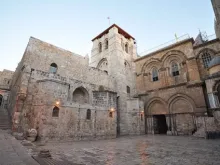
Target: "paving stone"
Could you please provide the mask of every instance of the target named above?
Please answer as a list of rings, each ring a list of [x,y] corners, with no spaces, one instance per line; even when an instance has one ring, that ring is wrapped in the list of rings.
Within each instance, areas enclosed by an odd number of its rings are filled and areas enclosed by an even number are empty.
[[[0,148],[1,146],[0,155],[0,165],[40,165],[30,157],[32,156],[30,155],[28,155],[28,153],[27,149],[23,147],[20,143],[21,142],[17,140],[6,131],[2,130],[0,130]]]
[[[210,140],[200,139],[192,137],[170,136],[159,136],[148,135],[144,136],[124,137],[110,140],[90,141],[73,142],[59,143],[48,143],[43,146],[36,146],[40,149],[45,149],[49,150],[51,154],[53,159],[57,160],[61,160],[64,158],[69,161],[73,163],[79,164],[94,165],[101,165],[105,164],[112,165],[219,165],[220,159],[220,140]]]

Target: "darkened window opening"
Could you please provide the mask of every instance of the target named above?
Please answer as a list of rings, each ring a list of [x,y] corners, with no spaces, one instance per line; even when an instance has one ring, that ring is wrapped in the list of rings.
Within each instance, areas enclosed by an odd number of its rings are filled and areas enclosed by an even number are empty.
[[[91,119],[91,110],[89,108],[87,111],[86,119],[89,120]]]
[[[59,108],[56,106],[53,108],[52,117],[58,117],[59,115]]]
[[[127,86],[127,93],[130,94],[130,88],[131,87]]]
[[[112,118],[113,116],[113,112],[109,112],[109,117]]]
[[[108,39],[106,39],[105,42],[105,49],[108,49]]]
[[[49,72],[52,73],[56,73],[57,71],[57,64],[53,63],[50,65],[50,69]]]
[[[127,54],[128,52],[128,43],[125,44],[125,50]]]
[[[0,107],[2,104],[3,100],[3,96],[1,94],[0,96]]]
[[[179,69],[178,64],[174,62],[174,64],[173,62],[171,68],[172,66],[172,76],[178,76],[179,74]]]
[[[159,80],[158,76],[158,72],[156,68],[153,68],[152,73],[152,80],[154,81],[158,81]]]
[[[99,46],[99,53],[103,52],[102,51],[102,43],[100,41]]]
[[[141,114],[141,121],[143,121],[143,114]]]

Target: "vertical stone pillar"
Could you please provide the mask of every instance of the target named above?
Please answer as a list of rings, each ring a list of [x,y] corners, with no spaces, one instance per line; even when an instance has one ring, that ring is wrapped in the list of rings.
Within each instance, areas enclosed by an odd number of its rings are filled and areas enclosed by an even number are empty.
[[[209,101],[210,105],[210,108],[218,108],[219,106],[219,101],[217,96],[215,95],[213,94],[215,93],[209,93],[208,96]]]

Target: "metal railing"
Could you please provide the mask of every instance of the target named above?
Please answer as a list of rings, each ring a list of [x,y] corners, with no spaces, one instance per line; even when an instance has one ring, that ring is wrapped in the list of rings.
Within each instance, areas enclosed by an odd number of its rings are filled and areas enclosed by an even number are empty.
[[[152,48],[140,53],[138,53],[139,56],[143,56],[156,51],[171,45],[182,41],[190,38],[191,37],[187,34],[186,34],[184,35],[183,35],[167,42],[153,48]]]

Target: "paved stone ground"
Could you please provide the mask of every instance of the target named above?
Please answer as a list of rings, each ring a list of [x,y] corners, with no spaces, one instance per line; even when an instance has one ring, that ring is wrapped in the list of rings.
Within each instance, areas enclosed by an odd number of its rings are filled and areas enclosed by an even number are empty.
[[[6,131],[4,130],[0,130],[0,165],[39,165],[36,161],[32,159],[30,155],[28,155],[27,149],[21,145],[20,141],[18,141]]]
[[[161,136],[147,135],[145,136],[140,136],[124,137],[116,139],[109,140],[93,141],[88,141],[61,143],[48,143],[44,146],[39,147],[38,149],[50,149],[53,159],[58,160],[64,158],[72,162],[77,164],[88,165],[220,165],[220,140],[211,140],[199,139],[191,137],[171,136]]]

